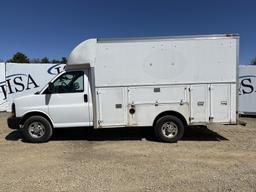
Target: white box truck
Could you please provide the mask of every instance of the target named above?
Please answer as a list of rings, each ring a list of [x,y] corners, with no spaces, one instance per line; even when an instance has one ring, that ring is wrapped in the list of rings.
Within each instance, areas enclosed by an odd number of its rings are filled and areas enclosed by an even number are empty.
[[[37,94],[17,98],[12,105],[12,116],[7,120],[10,128],[20,129],[24,135],[24,139],[30,142],[43,142],[49,140],[52,134],[52,129],[62,127],[85,127],[92,126],[96,128],[130,127],[145,126],[153,127],[158,139],[165,142],[175,142],[181,138],[187,126],[192,125],[205,125],[213,123],[235,124],[237,116],[237,73],[239,49],[239,35],[213,35],[144,38],[112,39],[89,39],[78,45],[71,53],[65,71],[58,75]]]

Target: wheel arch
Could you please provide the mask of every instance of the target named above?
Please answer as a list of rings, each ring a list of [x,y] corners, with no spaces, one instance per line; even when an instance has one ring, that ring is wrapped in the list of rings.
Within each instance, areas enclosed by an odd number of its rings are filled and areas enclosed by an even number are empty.
[[[185,128],[188,124],[188,123],[185,117],[180,113],[176,111],[165,111],[163,112],[162,112],[156,116],[155,120],[154,118],[153,127],[154,127],[158,119],[159,119],[164,116],[169,115],[175,116],[175,117],[179,118],[182,122]]]
[[[40,111],[33,111],[29,112],[24,115],[23,116],[23,117],[20,123],[21,124],[23,125],[27,119],[33,116],[41,116],[48,120],[52,127],[53,128],[54,128],[53,125],[53,123],[50,117],[46,114]]]

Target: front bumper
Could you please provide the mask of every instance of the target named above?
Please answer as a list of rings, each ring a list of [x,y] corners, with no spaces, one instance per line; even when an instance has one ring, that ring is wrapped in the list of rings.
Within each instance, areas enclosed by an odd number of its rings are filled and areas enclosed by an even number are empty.
[[[9,117],[7,120],[8,127],[11,129],[19,129],[19,126],[22,118],[20,117]]]

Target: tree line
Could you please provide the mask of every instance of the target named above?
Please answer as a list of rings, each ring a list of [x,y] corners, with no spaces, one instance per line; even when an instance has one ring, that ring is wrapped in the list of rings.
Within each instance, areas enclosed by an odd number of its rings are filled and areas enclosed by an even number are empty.
[[[40,58],[29,59],[24,53],[18,52],[15,54],[14,54],[12,58],[8,60],[7,61],[7,62],[16,63],[59,63],[66,64],[67,62],[67,61],[66,57],[62,57],[60,60],[56,59],[49,60],[49,58],[48,57],[44,57],[40,59]]]
[[[255,58],[251,60],[250,64],[252,65],[256,65],[256,56]]]

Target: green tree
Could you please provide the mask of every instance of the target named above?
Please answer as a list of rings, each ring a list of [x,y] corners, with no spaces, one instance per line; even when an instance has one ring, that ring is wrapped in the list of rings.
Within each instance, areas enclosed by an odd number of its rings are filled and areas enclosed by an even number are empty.
[[[58,60],[53,59],[51,62],[52,63],[60,63],[60,61]]]
[[[60,63],[65,64],[67,64],[67,60],[66,57],[62,57],[62,58],[60,62]]]
[[[250,65],[256,65],[256,56],[255,58],[251,60]]]
[[[34,59],[30,59],[30,63],[41,63],[41,60],[38,58],[32,58]]]
[[[29,58],[24,54],[20,52],[18,52],[9,60],[8,61],[8,62],[17,63],[29,63]]]
[[[41,59],[41,63],[49,63],[49,59],[46,57],[45,57]]]

